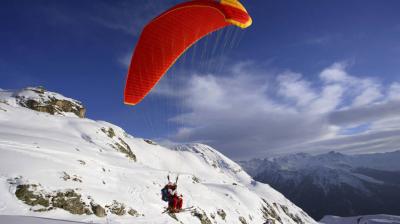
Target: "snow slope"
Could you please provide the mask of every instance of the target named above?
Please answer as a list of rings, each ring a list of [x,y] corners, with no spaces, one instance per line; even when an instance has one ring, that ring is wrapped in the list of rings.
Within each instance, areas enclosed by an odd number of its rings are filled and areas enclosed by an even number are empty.
[[[384,215],[369,215],[365,216],[347,217],[330,216],[326,216],[319,222],[322,224],[400,224],[400,217],[398,216]]]
[[[38,217],[20,216],[1,216],[0,214],[0,223],[9,224],[78,224],[83,222],[81,222],[67,221],[54,219],[42,218]]]
[[[209,146],[198,144],[183,145],[170,149],[140,138],[133,137],[120,128],[107,122],[81,118],[72,113],[59,112],[55,115],[31,110],[18,103],[16,92],[0,90],[0,215],[31,216],[86,222],[107,223],[170,223],[194,224],[199,223],[227,223],[231,224],[258,223],[263,224],[268,218],[276,223],[304,223],[311,224],[316,222],[281,194],[266,184],[255,182],[240,166]],[[188,212],[177,214],[175,219],[166,214],[162,214],[166,205],[160,199],[160,190],[166,183],[166,177],[170,172],[174,178],[179,173],[179,190],[184,196],[184,207],[194,206],[196,212]],[[39,96],[35,88],[28,88],[17,92],[35,99],[50,95],[54,98],[60,98],[78,102],[47,91]],[[106,217],[99,217],[93,214],[97,205],[104,209]],[[84,208],[66,203],[64,199],[70,199],[83,204]],[[113,209],[115,205],[123,205],[122,210]],[[77,213],[84,211],[84,215],[70,214]],[[45,204],[50,201],[50,205]]]

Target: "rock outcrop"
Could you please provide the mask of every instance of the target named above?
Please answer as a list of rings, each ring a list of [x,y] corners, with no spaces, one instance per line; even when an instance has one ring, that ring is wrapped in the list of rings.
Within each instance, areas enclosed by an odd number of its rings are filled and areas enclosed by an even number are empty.
[[[15,97],[19,105],[36,111],[48,113],[53,115],[57,114],[59,115],[63,115],[66,113],[72,113],[81,118],[85,118],[86,109],[81,102],[71,99],[65,97],[59,94],[47,91],[42,87],[29,87],[15,93],[14,97]]]

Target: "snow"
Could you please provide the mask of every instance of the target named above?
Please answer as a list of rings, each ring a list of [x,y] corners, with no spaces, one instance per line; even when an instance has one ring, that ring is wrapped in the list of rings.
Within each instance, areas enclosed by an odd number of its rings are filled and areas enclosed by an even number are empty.
[[[166,177],[169,173],[173,178],[179,174],[179,192],[184,195],[184,207],[193,206],[204,211],[213,223],[239,223],[239,217],[244,217],[248,223],[264,223],[265,219],[260,211],[264,199],[271,205],[276,204],[275,209],[283,224],[296,223],[281,207],[286,206],[290,213],[299,217],[307,224],[317,223],[281,194],[266,184],[256,182],[237,164],[209,146],[198,144],[183,145],[171,149],[158,145],[149,144],[144,139],[133,137],[120,128],[107,122],[79,118],[75,116],[56,116],[45,113],[33,111],[16,103],[16,96],[38,99],[34,91],[11,91],[1,90],[0,96],[0,215],[14,215],[0,217],[0,223],[12,223],[4,220],[15,220],[28,219],[34,223],[38,219],[21,217],[30,216],[84,222],[111,223],[178,223],[166,214],[161,214],[166,205],[161,201],[160,190],[167,182]],[[18,184],[37,184],[44,192],[63,191],[74,188],[88,205],[92,201],[104,207],[115,200],[125,204],[127,208],[132,208],[145,216],[133,217],[129,215],[119,216],[108,214],[107,218],[100,218],[93,215],[73,215],[64,210],[58,209],[40,213],[32,211],[31,207],[16,198],[15,193]],[[136,162],[114,148],[116,144],[122,144],[126,142],[137,158]],[[177,218],[185,224],[195,224],[201,222],[187,211],[186,213],[177,214]],[[56,93],[46,93],[44,97],[52,97],[78,102]],[[224,221],[217,214],[213,220],[210,214],[216,214],[217,209],[223,209],[227,215]],[[82,182],[63,179],[64,172],[71,176],[79,178]],[[112,129],[115,134],[110,136],[104,132]],[[45,219],[43,223],[55,221]],[[43,100],[43,93],[39,98]]]
[[[43,91],[45,92],[37,94],[39,93],[36,91],[41,91],[41,89],[37,87],[28,87],[15,92],[14,92],[13,96],[16,97],[35,100],[39,102],[42,101],[42,102],[49,99],[55,98],[60,100],[64,100],[74,102],[80,104],[82,104],[80,102],[73,99],[69,98],[57,93],[48,91]]]
[[[329,216],[325,216],[320,222],[320,224],[400,224],[400,217],[398,216],[384,215],[368,215],[364,216],[347,217]]]
[[[294,154],[262,160],[258,159],[240,162],[242,165],[253,177],[267,174],[274,170],[279,170],[280,177],[298,184],[303,177],[310,174],[315,177],[313,180],[313,184],[328,192],[331,188],[345,184],[353,187],[367,194],[369,193],[368,189],[365,187],[365,183],[382,184],[386,182],[364,174],[357,173],[357,169],[365,168],[386,171],[400,171],[400,151],[381,153],[361,155],[347,155],[335,152],[318,155],[313,155],[302,153]]]
[[[83,223],[81,222],[65,221],[61,220],[44,218],[35,217],[21,216],[0,216],[0,223],[9,224],[74,224]]]
[[[82,103],[76,100],[69,98],[57,93],[45,90],[41,87],[29,87],[15,91],[5,90],[0,90],[0,102],[9,105],[16,107],[20,105],[27,105],[31,100],[37,104],[36,106],[43,106],[47,105],[55,99],[61,102],[66,101],[70,102],[73,109],[83,108]],[[58,110],[57,113],[58,115],[65,116],[76,117],[77,115],[71,112],[67,112]],[[59,109],[60,106],[54,106],[53,104],[54,109],[56,107]]]

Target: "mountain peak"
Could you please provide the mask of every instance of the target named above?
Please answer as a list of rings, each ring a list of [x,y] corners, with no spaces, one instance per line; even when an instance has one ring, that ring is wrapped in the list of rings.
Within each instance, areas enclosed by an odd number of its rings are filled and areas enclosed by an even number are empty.
[[[24,107],[33,110],[47,113],[52,115],[71,116],[76,116],[81,118],[85,117],[86,110],[82,103],[78,101],[64,96],[58,93],[47,91],[44,87],[38,86],[40,87],[28,87],[18,90],[14,91],[0,90],[0,101],[11,105]]]

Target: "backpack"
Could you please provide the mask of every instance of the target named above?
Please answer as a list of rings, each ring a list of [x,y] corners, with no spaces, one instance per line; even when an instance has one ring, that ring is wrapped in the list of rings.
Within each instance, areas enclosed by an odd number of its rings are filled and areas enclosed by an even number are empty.
[[[169,195],[167,186],[165,186],[161,191],[161,195],[162,195],[161,199],[166,202],[169,202]]]

